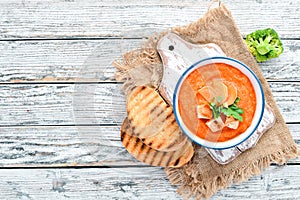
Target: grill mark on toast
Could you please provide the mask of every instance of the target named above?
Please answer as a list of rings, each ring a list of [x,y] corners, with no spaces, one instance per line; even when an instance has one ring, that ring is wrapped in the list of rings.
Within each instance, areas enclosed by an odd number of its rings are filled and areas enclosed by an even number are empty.
[[[134,141],[134,138],[130,137],[132,138],[132,143],[134,143],[134,144],[131,150],[132,152],[136,150],[139,145],[140,144],[141,144],[140,140],[137,136]],[[138,152],[141,152],[139,150],[141,149],[139,147]]]
[[[154,162],[157,155],[157,154],[161,153],[159,151],[155,151],[154,155],[152,156],[150,161],[149,164],[152,165],[153,165],[153,161]]]
[[[158,117],[163,113],[165,113],[169,110],[165,110],[167,109],[167,104],[163,103],[163,100],[161,100],[158,105],[153,108],[150,112],[150,113],[154,113],[157,109],[161,108],[160,112],[157,114],[157,118]]]
[[[174,147],[175,145],[176,143],[177,145],[177,141],[175,140],[171,143],[169,143],[171,144],[167,146],[166,149],[170,149]]]
[[[148,91],[143,90],[140,92],[141,94],[142,92],[143,96],[143,99],[141,100],[146,99],[150,96],[151,92],[152,93],[151,89],[148,89]],[[143,94],[143,93],[143,91],[146,91],[144,93],[146,94]],[[146,88],[145,87],[145,89],[146,89]],[[139,93],[138,93],[138,94],[139,94]]]
[[[163,128],[162,132],[163,132],[169,136],[172,137],[180,137],[177,132],[174,132],[179,128],[175,126],[174,125],[176,121],[177,120],[173,119],[170,121],[171,120],[166,120],[165,124],[166,123],[167,125]],[[173,141],[167,146],[163,148],[167,148],[171,145],[175,143],[176,143],[177,139],[173,138],[167,141]],[[160,148],[162,144],[157,148]]]
[[[174,118],[168,118],[163,122],[165,125],[162,131],[174,132],[175,131],[178,129],[179,131],[179,128],[177,124],[176,123],[176,119]]]
[[[184,145],[186,137],[183,138],[183,136],[179,129],[179,128],[176,123],[176,121],[174,118],[169,122],[168,122],[167,126],[159,133],[157,134],[161,134],[161,140],[158,140],[157,137],[160,137],[156,134],[150,137],[148,137],[145,143],[152,148],[162,151],[173,151],[177,149],[171,149],[169,148],[173,147],[178,144],[179,145],[178,148],[179,148],[183,145]],[[167,137],[172,137],[171,139],[167,140],[166,136]]]
[[[154,95],[153,94],[151,90],[149,90],[144,94],[143,95],[143,99],[139,99],[142,101],[143,100],[147,101],[142,103],[140,101],[139,104],[140,102],[139,107],[140,109],[136,110],[131,109],[136,105],[132,105],[133,103],[133,99],[136,99],[138,94],[143,91],[145,90],[141,90],[140,92],[135,92],[132,94],[130,96],[127,102],[127,112],[129,116],[132,112],[133,110],[136,113],[136,112],[140,112],[141,107],[142,108],[144,107],[143,104],[145,104],[149,102],[149,101],[153,101],[153,97],[151,98],[149,98],[150,95],[150,97]]]
[[[176,139],[173,138],[169,141],[171,141],[169,145],[163,148],[165,149],[169,149],[173,147],[177,144],[178,144],[178,140],[181,140],[183,136],[180,130],[179,131],[179,127],[177,127],[175,123],[176,123],[176,120],[174,119],[162,130],[164,131],[168,130],[167,131],[171,132],[173,137],[176,137]]]
[[[160,112],[154,117],[159,118],[164,112],[165,114],[165,110],[159,106],[156,106],[152,111],[152,113],[155,111],[159,108],[161,108]]]
[[[131,129],[132,132],[135,133],[135,128],[136,130],[135,126],[132,126]]]
[[[142,101],[140,105],[139,106],[140,108],[144,108],[144,107],[149,105],[149,104],[153,102],[153,100],[158,99],[162,101],[162,102],[164,101],[160,98],[158,98],[159,96],[153,89],[149,88],[147,88],[148,90],[146,94],[143,94],[143,99],[141,99]],[[136,92],[138,93],[133,96],[136,97],[139,92]],[[136,112],[140,111],[141,110],[136,110]],[[132,106],[131,103],[130,105]]]
[[[172,115],[173,117],[173,112],[171,112],[167,115],[167,119],[171,117]]]
[[[157,166],[161,166],[162,164],[162,162],[165,157],[167,153],[168,152],[163,152],[163,154],[160,159],[158,163],[157,162]],[[167,165],[166,164],[166,166],[167,166]]]
[[[160,148],[163,144],[164,143],[159,143],[156,148],[159,149],[160,149]]]
[[[131,134],[126,134],[127,136],[127,141],[125,141],[124,145],[126,148],[130,148],[128,147],[132,148],[132,143],[133,145],[132,141],[133,137]]]
[[[147,141],[144,143],[152,148],[157,149],[159,149],[159,148],[162,144],[161,143],[163,142],[156,140],[158,139],[154,136],[151,138],[147,138],[149,139],[144,141]]]
[[[179,163],[181,158],[180,157],[175,161],[174,166],[177,166]]]
[[[144,157],[148,156],[144,154],[146,153],[143,153],[144,149],[145,149],[144,147],[144,143],[140,142],[139,141],[138,146],[135,151],[136,158],[141,161],[144,162],[143,160],[144,160],[143,156]],[[147,147],[146,150],[148,150]]]
[[[121,140],[123,143],[125,132],[124,131],[121,131]]]
[[[167,161],[165,165],[168,166],[169,166],[170,162],[171,162],[175,154],[175,151],[174,154],[173,152]]]
[[[132,120],[129,118],[124,119],[127,120],[129,124],[131,124]]]
[[[127,148],[128,144],[127,143],[129,142],[128,138],[128,134],[125,133],[122,141],[123,145],[123,146]]]
[[[128,144],[130,140],[130,136],[128,139],[128,135],[129,135],[131,134],[126,134],[127,131],[128,133],[128,129],[130,124],[128,123],[128,119],[126,118],[123,123],[121,129],[121,139],[123,144],[127,149]]]
[[[157,105],[153,107],[150,111],[151,114],[155,112],[158,108],[163,107],[165,107],[163,103],[163,100],[160,100],[157,104]],[[160,109],[163,111],[164,109],[165,108]]]
[[[132,121],[138,121],[133,119],[135,118],[131,116],[135,116],[138,113],[141,118],[144,118],[147,113],[148,110],[143,108],[148,107],[146,106],[150,105],[156,100],[158,99],[154,97],[151,98],[148,98],[146,103],[145,101],[144,104],[140,104],[139,107],[139,109],[129,109],[129,110],[127,109],[129,119],[130,117]]]
[[[135,144],[135,148],[134,148],[131,150],[133,155],[135,156],[133,157],[135,157],[139,160],[141,160],[142,153],[141,155],[140,151],[141,153],[141,149],[143,145],[143,143],[139,141],[140,142],[134,142]]]
[[[153,94],[153,91],[149,90],[144,94],[143,95],[143,99],[140,99],[141,101],[144,100],[144,101],[140,106],[140,107],[144,107],[141,105],[144,105],[148,103],[150,99],[151,100],[153,99],[153,97],[151,98],[148,97],[152,95],[152,96],[156,94]],[[143,91],[145,91],[143,90],[139,92],[137,92],[133,94],[129,97],[129,100],[134,99],[136,98],[138,94],[139,94]],[[132,101],[127,102],[129,103]],[[131,105],[130,107],[133,105],[129,104]],[[146,100],[147,98],[147,102]]]
[[[168,122],[167,126],[164,127],[162,131],[168,130],[169,128],[169,132],[170,130],[171,132],[170,127],[174,125],[176,121],[176,119],[175,118],[171,119],[169,118],[164,121],[167,121]],[[173,129],[176,129],[178,127],[175,127],[171,130],[174,131]],[[170,119],[171,120],[167,120],[169,119]]]
[[[140,152],[140,158],[142,162],[145,162],[146,161],[148,157],[148,152],[152,149],[145,144],[143,142],[141,147],[140,150],[141,154]],[[142,160],[141,156],[144,155],[144,157]]]
[[[159,152],[155,157],[154,161],[152,163],[153,166],[162,166],[159,164],[161,160],[164,155],[163,152],[157,151]]]
[[[136,139],[136,143],[140,142],[140,140],[137,136]]]
[[[146,89],[146,87],[144,86],[138,86],[134,88],[133,91],[135,91],[131,93],[134,94],[135,94],[140,92]]]
[[[169,161],[168,166],[172,166],[175,167],[179,164],[180,160],[183,156],[185,156],[186,153],[190,147],[190,144],[188,143],[187,142],[184,146],[177,151],[174,152],[176,152],[176,156],[175,158],[172,158],[172,160]],[[177,159],[174,161],[173,159]],[[169,164],[172,163],[174,164]]]
[[[160,143],[157,143],[155,147],[156,149],[160,149],[163,144],[163,142],[158,142]]]
[[[139,113],[143,114],[147,111],[149,111],[149,109],[144,109],[148,107],[146,106],[152,106],[151,104],[155,104],[153,106],[157,107],[157,105],[161,104],[162,102],[162,100],[157,98],[154,96],[152,98],[147,100],[147,102],[144,102],[144,103],[140,105],[140,109],[135,111],[137,112],[141,112]],[[150,111],[150,115],[151,114],[151,110],[153,110],[152,108]],[[143,109],[142,110],[142,111],[139,110]],[[155,105],[156,103],[156,106]]]
[[[170,121],[169,119],[172,117],[173,113],[174,112],[170,112],[162,122],[162,124],[165,124],[167,122],[169,125]],[[158,116],[157,114],[157,118],[163,113],[167,113],[165,112],[167,111],[163,110],[162,111]],[[175,120],[176,122],[175,118],[171,121],[173,122]],[[162,129],[164,130],[167,128]]]
[[[175,140],[167,146],[166,149],[171,149],[172,148],[177,144],[181,146],[183,145],[180,141],[179,144],[177,140]],[[179,139],[183,138],[179,136],[180,138]],[[182,139],[185,140],[185,138]],[[180,148],[179,146],[178,148]]]
[[[139,87],[135,87],[131,92],[128,97],[129,97],[130,100],[133,96],[135,98],[137,95],[138,94],[144,91],[146,88],[145,86],[137,86]]]
[[[130,113],[128,116],[130,119],[132,115],[133,116],[132,120],[132,124],[137,125],[141,124],[140,128],[139,126],[137,131],[137,129],[135,131],[136,135],[143,137],[146,135],[142,136],[140,135],[144,133],[147,135],[148,135],[152,136],[154,134],[156,134],[156,132],[151,133],[151,127],[149,127],[144,124],[146,123],[141,121],[143,120],[138,120],[140,119],[145,119],[145,120],[150,122],[150,126],[151,126],[152,123],[158,123],[157,118],[156,116],[153,120],[152,118],[154,117],[144,116],[147,115],[147,110],[150,110],[148,109],[144,109],[144,110],[140,112],[136,115],[137,112],[137,110],[135,110],[135,113]],[[150,101],[157,101],[162,102],[162,100],[160,99],[154,98]],[[141,106],[141,109],[145,108]],[[136,117],[138,114],[138,119]],[[136,128],[138,127],[134,127]]]

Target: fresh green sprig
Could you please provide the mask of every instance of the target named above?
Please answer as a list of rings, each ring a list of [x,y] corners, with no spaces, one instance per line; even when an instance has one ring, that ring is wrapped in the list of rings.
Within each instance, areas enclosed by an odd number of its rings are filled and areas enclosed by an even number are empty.
[[[221,106],[218,106],[214,103],[212,102],[209,104],[211,109],[213,113],[213,117],[216,119],[217,118],[221,115]]]
[[[213,116],[215,119],[219,117],[221,114],[222,113],[226,115],[228,117],[232,116],[234,118],[240,121],[243,121],[243,117],[241,116],[244,112],[244,110],[242,108],[238,107],[237,103],[241,100],[239,99],[241,98],[237,97],[233,104],[229,106],[227,108],[222,105],[218,106],[214,103],[212,102],[210,103],[210,107],[213,113]]]

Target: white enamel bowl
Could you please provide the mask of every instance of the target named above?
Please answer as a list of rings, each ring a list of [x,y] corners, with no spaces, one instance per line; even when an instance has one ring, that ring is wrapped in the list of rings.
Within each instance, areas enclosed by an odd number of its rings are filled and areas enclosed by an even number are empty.
[[[261,84],[259,80],[251,69],[241,62],[237,60],[231,58],[225,57],[210,57],[212,58],[207,58],[199,61],[194,64],[187,69],[182,75],[177,83],[174,93],[173,100],[174,113],[177,121],[180,127],[185,134],[194,142],[198,144],[207,148],[217,149],[221,150],[222,149],[227,149],[238,145],[243,142],[247,139],[254,133],[260,122],[262,118],[265,104],[264,93]],[[180,90],[182,84],[186,77],[196,69],[200,68],[208,64],[212,64],[215,63],[224,63],[229,65],[240,70],[244,74],[248,77],[253,86],[256,96],[256,108],[254,116],[251,124],[245,132],[232,139],[222,142],[214,142],[208,141],[197,136],[189,130],[183,121],[180,115],[178,105],[178,94]]]

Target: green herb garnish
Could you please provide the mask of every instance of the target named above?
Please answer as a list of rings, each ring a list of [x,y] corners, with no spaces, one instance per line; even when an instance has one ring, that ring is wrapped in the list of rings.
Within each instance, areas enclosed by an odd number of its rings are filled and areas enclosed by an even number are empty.
[[[214,103],[212,102],[209,104],[211,109],[213,113],[213,116],[215,119],[219,117],[221,113],[221,106],[218,106]]]
[[[236,119],[240,121],[243,121],[241,114],[245,113],[244,112],[242,108],[238,107],[237,103],[241,100],[239,99],[241,98],[237,97],[234,103],[227,108],[222,105],[221,106],[217,106],[216,104],[212,102],[209,104],[211,109],[213,113],[213,117],[216,119],[217,118],[221,115],[221,113],[225,114],[227,117],[231,116]]]

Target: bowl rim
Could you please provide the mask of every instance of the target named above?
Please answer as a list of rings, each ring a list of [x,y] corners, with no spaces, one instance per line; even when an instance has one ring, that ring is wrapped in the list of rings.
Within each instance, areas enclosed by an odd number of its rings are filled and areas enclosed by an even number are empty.
[[[200,60],[191,65],[190,67],[186,69],[177,82],[176,85],[173,95],[173,102],[174,112],[175,118],[179,126],[185,135],[191,140],[197,144],[206,148],[214,149],[217,150],[228,149],[237,146],[247,140],[254,133],[261,122],[263,115],[265,106],[265,102],[264,91],[262,87],[262,85],[255,73],[245,64],[240,61],[233,58],[221,56],[215,56],[213,57],[208,57]],[[261,93],[261,111],[257,122],[250,133],[243,139],[237,143],[235,144],[227,145],[229,146],[224,145],[222,145],[226,147],[219,147],[202,144],[195,140],[194,137],[207,142],[210,142],[195,135],[195,134],[190,131],[192,135],[193,134],[194,138],[192,137],[191,137],[189,133],[187,133],[183,126],[184,122],[183,121],[181,122],[179,118],[181,118],[179,113],[178,104],[178,97],[177,93],[179,93],[179,90],[183,82],[188,75],[202,63],[206,61],[210,61],[212,62],[208,64],[214,63],[218,63],[216,62],[220,60],[228,60],[236,63],[250,72],[250,73],[255,80],[258,86],[259,86],[259,90],[258,93]],[[224,142],[211,142],[216,145],[217,144],[223,144],[230,143],[231,139]],[[250,78],[248,75],[243,72],[241,73],[245,74],[250,80]],[[229,65],[236,68],[241,71],[240,69],[236,67],[229,64]],[[224,62],[223,63],[227,64],[229,63]],[[251,123],[249,127],[248,128],[250,127],[252,123]]]

